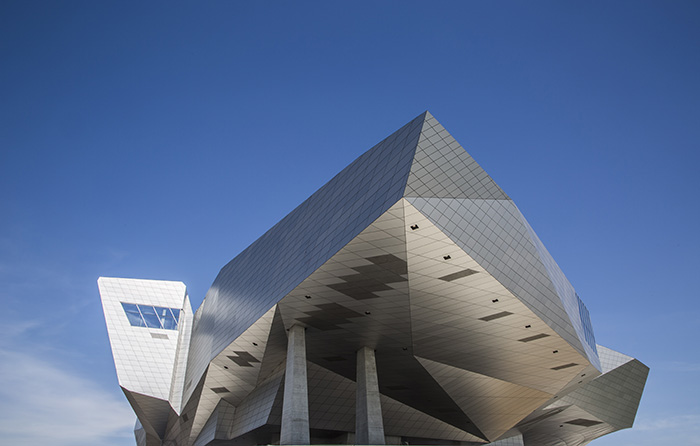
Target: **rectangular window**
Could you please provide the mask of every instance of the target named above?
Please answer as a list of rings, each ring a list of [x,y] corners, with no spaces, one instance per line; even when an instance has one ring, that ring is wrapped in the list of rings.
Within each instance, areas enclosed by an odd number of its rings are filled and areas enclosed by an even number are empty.
[[[168,308],[164,307],[156,307],[148,305],[133,304],[121,302],[123,308],[131,326],[176,330],[178,329],[178,321],[180,313],[179,309]]]

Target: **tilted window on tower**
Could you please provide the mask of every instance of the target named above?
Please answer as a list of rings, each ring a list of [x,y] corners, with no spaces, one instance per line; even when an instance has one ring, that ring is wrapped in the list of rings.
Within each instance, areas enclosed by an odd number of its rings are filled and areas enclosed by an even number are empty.
[[[148,305],[133,304],[121,302],[123,308],[131,326],[164,329],[173,330],[177,330],[180,311],[179,309],[160,307],[155,307]]]

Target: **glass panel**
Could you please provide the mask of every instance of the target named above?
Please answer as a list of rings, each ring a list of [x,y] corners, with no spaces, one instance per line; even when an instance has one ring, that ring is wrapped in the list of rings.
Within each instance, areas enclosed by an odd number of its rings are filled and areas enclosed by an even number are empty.
[[[155,311],[154,307],[150,306],[142,305],[138,305],[140,311],[146,323],[146,326],[150,328],[162,328],[160,321]]]
[[[171,314],[171,309],[162,307],[154,307],[162,323],[164,329],[177,330],[177,321],[173,317],[172,312]]]
[[[171,314],[167,314],[169,315],[167,317],[162,319],[163,327],[165,329],[173,330],[177,330],[177,323]]]
[[[137,305],[133,304],[124,303],[122,302],[121,304],[125,311],[139,314],[139,309],[138,311]]]
[[[124,310],[131,325],[134,326],[145,327],[146,325],[143,320],[136,305],[132,304],[121,303]]]
[[[164,325],[164,321],[169,314],[169,312],[168,308],[160,307],[154,307],[155,311],[158,316],[160,320],[162,325]]]
[[[179,323],[180,310],[172,308],[170,309],[174,317],[175,321]]]

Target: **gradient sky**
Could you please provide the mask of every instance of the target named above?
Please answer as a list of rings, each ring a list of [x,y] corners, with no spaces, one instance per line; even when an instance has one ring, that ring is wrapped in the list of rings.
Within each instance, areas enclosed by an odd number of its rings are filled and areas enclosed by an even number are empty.
[[[354,159],[427,108],[447,128],[518,205],[589,308],[598,343],[640,359],[652,369],[634,428],[597,440],[593,445],[700,445],[700,296],[698,285],[700,242],[700,2],[667,1],[311,2],[48,1],[2,0],[0,4],[0,212],[0,443],[28,445],[133,445],[133,414],[118,387],[96,284],[98,275],[184,281],[196,308],[221,267]]]

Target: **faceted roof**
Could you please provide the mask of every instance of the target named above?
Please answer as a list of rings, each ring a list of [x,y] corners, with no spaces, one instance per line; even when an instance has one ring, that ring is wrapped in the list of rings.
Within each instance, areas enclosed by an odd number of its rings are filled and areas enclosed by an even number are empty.
[[[423,113],[358,158],[229,263],[219,273],[195,319],[184,396],[189,397],[205,375],[216,383],[227,378],[209,365],[233,357],[249,366],[251,357],[259,364],[249,379],[258,383],[275,373],[286,342],[283,329],[299,323],[307,326],[308,359],[326,370],[351,380],[354,372],[346,358],[360,346],[369,344],[376,349],[378,366],[384,377],[383,394],[474,436],[472,440],[495,438],[566,386],[584,369],[592,377],[599,375],[600,364],[586,308],[512,200],[429,112]],[[479,387],[485,405],[497,394],[504,401],[517,397],[521,403],[510,418],[492,415],[472,396]],[[244,341],[255,331],[258,335],[255,349]],[[246,396],[245,390],[239,397],[229,396],[230,404]],[[211,412],[204,410],[198,422],[203,423]],[[401,392],[411,382],[411,397]],[[462,376],[458,389],[453,382],[456,375]]]

